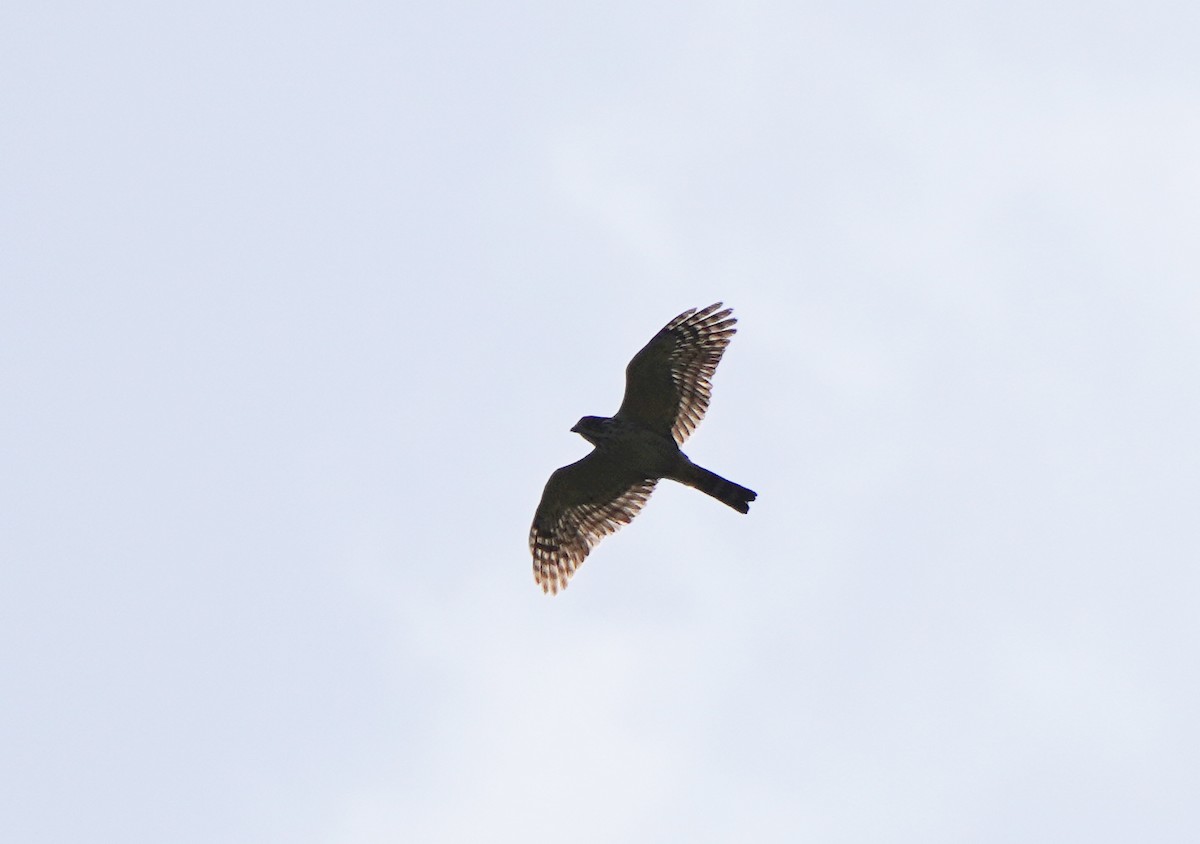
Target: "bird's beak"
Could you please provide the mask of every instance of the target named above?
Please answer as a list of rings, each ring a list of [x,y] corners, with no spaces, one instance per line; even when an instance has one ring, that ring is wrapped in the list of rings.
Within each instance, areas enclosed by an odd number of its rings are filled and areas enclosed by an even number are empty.
[[[580,433],[580,427],[578,423],[570,429],[570,431],[576,433]]]

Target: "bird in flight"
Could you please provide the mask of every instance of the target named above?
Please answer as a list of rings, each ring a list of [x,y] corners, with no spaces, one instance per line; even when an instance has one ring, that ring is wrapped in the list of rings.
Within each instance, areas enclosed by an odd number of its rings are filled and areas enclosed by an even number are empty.
[[[535,580],[547,594],[562,590],[594,546],[604,537],[629,522],[640,512],[660,479],[667,478],[699,490],[744,514],[757,494],[693,463],[679,448],[703,418],[711,397],[711,378],[735,331],[736,319],[719,302],[702,309],[691,308],[670,321],[627,365],[624,400],[613,417],[583,416],[571,430],[593,443],[594,449],[581,460],[556,470],[547,482],[529,534]]]

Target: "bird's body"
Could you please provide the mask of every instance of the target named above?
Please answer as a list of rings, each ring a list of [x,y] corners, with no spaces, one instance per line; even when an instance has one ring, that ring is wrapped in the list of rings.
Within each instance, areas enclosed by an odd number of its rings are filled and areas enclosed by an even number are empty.
[[[640,425],[617,417],[610,418],[588,416],[581,419],[571,430],[581,435],[597,448],[624,462],[628,462],[638,466],[652,477],[672,477],[680,468],[680,461],[686,459],[674,440]]]
[[[563,588],[597,541],[629,521],[641,510],[658,480],[668,478],[695,488],[745,514],[757,494],[693,463],[679,448],[705,414],[711,393],[710,379],[734,331],[735,319],[717,303],[701,310],[691,309],[672,320],[629,363],[624,401],[614,417],[585,416],[572,428],[596,447],[581,460],[554,471],[546,486],[529,535],[536,581],[549,593]]]
[[[749,511],[749,503],[757,496],[752,491],[728,481],[694,464],[682,451],[672,438],[661,435],[635,422],[624,420],[619,416],[612,418],[586,416],[571,430],[580,434],[599,449],[605,450],[614,465],[636,465],[650,477],[673,480],[698,489],[745,514]],[[730,487],[740,490],[741,494],[731,494]]]

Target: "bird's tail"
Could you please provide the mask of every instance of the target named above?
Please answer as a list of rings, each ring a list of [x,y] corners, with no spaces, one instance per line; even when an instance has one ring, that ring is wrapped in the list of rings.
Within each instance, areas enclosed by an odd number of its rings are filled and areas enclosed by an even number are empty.
[[[756,500],[757,494],[753,491],[739,485],[695,464],[691,464],[686,477],[682,479],[684,483],[718,500],[741,513],[748,513],[750,502]]]

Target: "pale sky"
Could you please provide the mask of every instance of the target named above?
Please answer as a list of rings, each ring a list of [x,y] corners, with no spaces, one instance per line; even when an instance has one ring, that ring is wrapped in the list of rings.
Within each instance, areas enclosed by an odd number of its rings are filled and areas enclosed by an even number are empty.
[[[1200,12],[1194,3],[603,3],[15,3],[0,12],[0,837],[26,844],[382,844],[386,842],[1193,842],[1200,839],[1200,448]],[[717,373],[710,414],[684,450],[696,461],[760,493],[748,517],[666,482],[635,522],[598,546],[564,594],[548,599],[533,583],[526,533],[547,476],[590,448],[569,429],[581,415],[616,411],[627,360],[675,313],[721,299],[736,310],[740,329]]]

